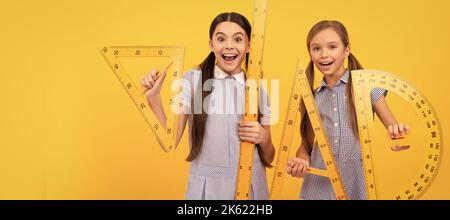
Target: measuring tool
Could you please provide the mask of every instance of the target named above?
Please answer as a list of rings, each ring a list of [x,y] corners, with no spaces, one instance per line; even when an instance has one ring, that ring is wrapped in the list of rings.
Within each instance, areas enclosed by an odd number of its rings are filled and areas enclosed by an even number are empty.
[[[439,166],[442,153],[442,130],[436,114],[434,110],[423,94],[422,94],[410,84],[399,77],[387,72],[376,70],[354,70],[352,74],[354,97],[357,116],[359,135],[362,152],[364,170],[367,194],[369,199],[377,199],[377,196],[371,150],[375,147],[372,135],[374,131],[372,106],[370,96],[372,89],[377,88],[381,88],[394,93],[407,102],[413,109],[419,120],[419,126],[426,130],[421,135],[421,139],[427,143],[426,146],[416,146],[424,149],[424,157],[421,162],[422,166],[411,179],[409,183],[397,193],[393,199],[416,199],[430,185],[432,180],[436,174]]]
[[[270,199],[281,199],[284,177],[287,174],[286,169],[289,153],[289,149],[292,143],[296,118],[299,113],[299,104],[301,100],[304,104],[306,109],[305,110],[308,115],[315,135],[315,139],[314,143],[318,145],[326,167],[326,170],[310,167],[307,173],[327,177],[329,178],[337,199],[342,200],[347,198],[346,194],[331,148],[320,118],[320,114],[315,104],[314,97],[311,91],[307,77],[303,70],[298,62],[296,70],[285,120],[282,136],[274,173],[270,194]]]
[[[427,142],[426,146],[419,146],[424,148],[425,152],[421,162],[420,168],[406,186],[398,191],[392,199],[417,199],[431,183],[438,170],[442,153],[442,131],[436,115],[431,105],[422,94],[407,82],[392,74],[377,70],[356,70],[352,72],[353,88],[360,143],[361,145],[366,188],[368,199],[377,199],[377,195],[371,149],[375,143],[373,139],[374,131],[373,113],[371,99],[371,91],[375,88],[381,88],[393,92],[408,103],[414,110],[419,119],[421,127],[426,130],[425,137],[421,138]],[[304,102],[316,136],[316,141],[322,138],[316,135],[325,133],[316,131],[323,131],[322,127],[314,126],[319,122],[318,112],[315,106],[311,107],[314,103],[308,82],[302,70],[298,69],[296,73],[292,88],[281,141],[280,147],[276,163],[274,176],[270,193],[270,199],[282,199],[282,191],[287,162],[299,106],[299,97],[301,96]],[[325,158],[330,151],[329,145],[324,146],[318,143],[318,145],[324,158],[325,164],[331,163],[334,171],[334,160],[330,160]],[[338,184],[333,187],[337,199],[344,199],[345,189]],[[308,173],[324,176],[326,172],[311,167]],[[336,181],[342,183],[339,176]],[[398,142],[397,139],[392,142]],[[325,153],[321,150],[325,149]]]
[[[170,75],[168,71],[167,76],[173,80],[180,79],[182,72],[184,53],[184,48],[177,46],[148,46],[138,47],[116,46],[109,47],[105,47],[100,51],[104,57],[136,106],[155,135],[158,142],[163,150],[163,151],[168,152],[176,148],[176,130],[178,122],[178,116],[172,112],[172,117],[167,117],[167,127],[162,126],[159,121],[150,108],[147,99],[144,95],[145,91],[140,84],[134,83],[132,79],[120,63],[118,58],[123,57],[162,57],[169,58],[171,62],[167,65],[166,69],[174,64],[173,70]],[[170,105],[172,109],[178,109],[179,98],[175,95],[181,91],[181,85],[173,89],[170,101]]]
[[[257,107],[259,102],[259,81],[262,76],[262,66],[265,29],[267,10],[267,0],[255,0],[254,16],[253,21],[249,61],[248,71],[246,75],[245,98],[245,111],[243,121],[247,122],[252,121],[258,121],[258,116],[257,111],[259,111]],[[240,141],[240,156],[236,184],[235,200],[247,200],[250,198],[249,193],[250,193],[254,151],[255,149],[255,145],[249,142]],[[253,94],[257,94],[252,97],[251,101],[257,100],[256,110],[250,108],[249,98]],[[257,82],[251,86],[250,82]]]

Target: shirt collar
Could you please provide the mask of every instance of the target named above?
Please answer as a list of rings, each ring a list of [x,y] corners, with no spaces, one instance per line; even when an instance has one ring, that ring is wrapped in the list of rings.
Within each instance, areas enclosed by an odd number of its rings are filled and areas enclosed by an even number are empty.
[[[339,82],[336,83],[335,86],[339,85],[340,83],[341,82],[345,84],[347,83],[350,75],[350,71],[347,69],[344,74],[340,79]],[[318,92],[324,88],[326,88],[328,86],[325,80],[325,78],[323,78],[321,82],[321,84],[319,88],[317,89],[317,93]]]
[[[240,73],[229,75],[231,74],[226,73],[220,68],[216,65],[215,64],[214,74],[214,78],[217,79],[222,79],[226,78],[230,76],[232,77],[241,84],[244,85],[245,85],[245,75],[244,71],[238,72]]]

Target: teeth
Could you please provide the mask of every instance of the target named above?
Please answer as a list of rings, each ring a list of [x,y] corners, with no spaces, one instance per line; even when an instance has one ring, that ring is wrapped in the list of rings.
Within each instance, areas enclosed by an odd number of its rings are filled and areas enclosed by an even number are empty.
[[[222,54],[223,59],[225,59],[227,61],[232,61],[236,59],[238,55],[236,54]]]

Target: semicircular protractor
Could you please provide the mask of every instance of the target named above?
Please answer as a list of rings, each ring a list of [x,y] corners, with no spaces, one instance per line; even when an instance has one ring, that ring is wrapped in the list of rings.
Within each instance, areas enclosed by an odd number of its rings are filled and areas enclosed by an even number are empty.
[[[442,154],[442,130],[436,113],[425,96],[409,83],[393,74],[377,70],[354,70],[352,74],[354,100],[358,123],[358,129],[362,152],[364,170],[368,199],[417,199],[430,185],[438,170]],[[389,107],[398,121],[409,125],[410,131],[404,139],[391,140],[386,129],[373,113],[371,98],[372,90],[380,88],[388,91],[386,99]],[[403,146],[405,150],[395,151],[391,148],[395,146]]]

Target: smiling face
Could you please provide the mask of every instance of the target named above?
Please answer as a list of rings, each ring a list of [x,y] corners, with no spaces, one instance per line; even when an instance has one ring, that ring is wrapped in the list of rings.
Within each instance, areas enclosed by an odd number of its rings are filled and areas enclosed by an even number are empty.
[[[341,76],[345,72],[344,63],[345,58],[349,57],[350,51],[350,47],[344,45],[339,35],[331,28],[327,28],[319,32],[313,37],[311,38],[309,51],[311,60],[314,64],[326,77]]]
[[[238,73],[242,71],[241,65],[246,56],[249,51],[249,39],[245,31],[237,24],[233,22],[221,22],[216,28],[210,41],[210,48],[214,53],[216,58],[217,64],[223,71],[229,74],[234,74]]]

